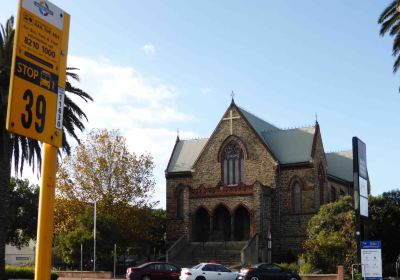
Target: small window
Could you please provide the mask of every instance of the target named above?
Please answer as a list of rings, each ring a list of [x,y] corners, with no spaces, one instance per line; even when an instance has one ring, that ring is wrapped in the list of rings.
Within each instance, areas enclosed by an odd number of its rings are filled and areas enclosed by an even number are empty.
[[[301,211],[301,187],[299,182],[297,181],[296,181],[293,186],[293,209],[295,213],[300,213]]]
[[[333,202],[337,200],[337,195],[336,188],[332,186],[331,187],[331,202]]]
[[[179,219],[183,219],[184,215],[184,193],[182,188],[181,190],[179,190],[177,197],[177,218]]]

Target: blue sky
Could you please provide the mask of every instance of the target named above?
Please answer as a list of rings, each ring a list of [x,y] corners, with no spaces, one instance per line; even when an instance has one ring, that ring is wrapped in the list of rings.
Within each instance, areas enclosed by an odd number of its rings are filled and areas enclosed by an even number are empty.
[[[81,82],[79,86],[91,94],[95,100],[94,104],[85,105],[89,118],[88,128],[118,129],[127,137],[131,150],[137,153],[148,152],[154,156],[156,165],[155,174],[157,182],[155,197],[165,208],[165,185],[164,172],[179,128],[181,138],[209,137],[230,102],[230,92],[235,91],[235,100],[238,105],[281,128],[313,125],[317,113],[326,152],[351,149],[351,138],[356,135],[367,144],[367,162],[374,195],[399,187],[397,176],[400,154],[398,146],[400,117],[399,75],[392,75],[391,39],[379,37],[378,16],[390,1],[214,1],[151,1],[52,1],[71,15],[71,23],[68,65],[80,68]],[[3,24],[11,14],[16,15],[17,1],[4,1],[0,14],[0,20]]]

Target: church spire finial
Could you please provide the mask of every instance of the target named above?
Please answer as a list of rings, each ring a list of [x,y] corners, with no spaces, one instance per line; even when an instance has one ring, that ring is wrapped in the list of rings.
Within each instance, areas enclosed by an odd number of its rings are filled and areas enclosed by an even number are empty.
[[[315,116],[315,124],[318,125],[318,116],[316,111]]]
[[[235,103],[234,100],[235,94],[233,90],[232,89],[231,96],[231,103]]]
[[[179,142],[180,140],[179,133],[179,129],[177,129],[177,135],[176,142]]]

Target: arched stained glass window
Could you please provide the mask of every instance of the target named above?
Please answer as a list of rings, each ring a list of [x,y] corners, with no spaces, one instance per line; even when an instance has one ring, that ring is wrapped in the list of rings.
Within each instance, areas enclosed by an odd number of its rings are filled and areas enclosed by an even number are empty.
[[[242,182],[244,182],[244,155],[242,150],[239,144],[235,141],[231,141],[228,145],[226,145],[223,151],[221,160],[223,181],[225,185],[237,185]]]

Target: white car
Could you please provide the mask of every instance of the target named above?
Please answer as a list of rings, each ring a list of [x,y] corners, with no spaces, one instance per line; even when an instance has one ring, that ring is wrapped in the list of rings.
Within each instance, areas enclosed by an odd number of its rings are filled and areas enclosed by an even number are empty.
[[[201,263],[191,268],[182,268],[180,278],[180,280],[234,280],[237,278],[238,274],[229,270],[221,264],[211,263]]]

